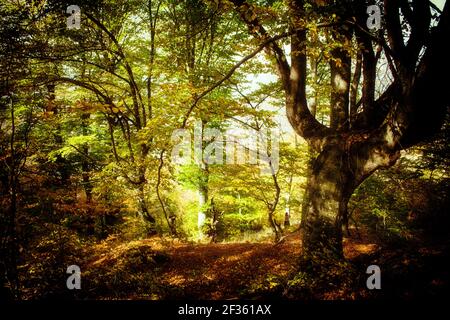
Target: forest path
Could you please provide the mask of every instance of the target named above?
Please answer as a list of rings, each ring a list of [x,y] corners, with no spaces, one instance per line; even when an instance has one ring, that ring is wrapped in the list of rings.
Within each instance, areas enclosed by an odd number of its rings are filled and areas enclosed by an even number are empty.
[[[277,244],[266,242],[251,243],[247,242],[207,244],[200,243],[190,244],[174,241],[168,241],[157,237],[124,243],[112,241],[104,241],[96,246],[89,256],[87,269],[93,274],[102,274],[110,278],[119,274],[136,277],[132,279],[151,279],[162,291],[155,296],[171,299],[185,298],[198,299],[224,299],[253,298],[258,296],[258,292],[267,292],[277,285],[277,279],[284,278],[298,269],[297,265],[301,251],[301,244],[299,231],[285,236],[281,242]],[[375,250],[375,244],[353,240],[344,242],[345,251],[347,258],[353,258],[357,255]],[[136,292],[127,298],[135,299],[145,299],[153,296]],[[117,270],[116,274],[110,271]],[[134,282],[143,280],[130,280]]]
[[[301,246],[298,234],[293,234],[286,237],[282,242],[277,244],[269,243],[233,243],[185,245],[173,249],[169,252],[170,262],[164,272],[164,283],[169,286],[184,287],[184,297],[194,297],[204,299],[229,299],[238,298],[250,294],[262,286],[270,288],[273,279],[285,276],[296,269],[296,263],[300,254]]]

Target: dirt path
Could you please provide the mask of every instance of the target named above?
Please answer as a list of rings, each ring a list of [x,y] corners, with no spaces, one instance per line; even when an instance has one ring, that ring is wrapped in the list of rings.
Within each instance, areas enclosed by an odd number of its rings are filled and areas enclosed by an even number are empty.
[[[229,299],[238,298],[249,293],[252,289],[256,289],[258,285],[265,284],[270,286],[271,279],[285,275],[295,270],[297,260],[300,253],[300,241],[297,236],[293,235],[287,237],[283,242],[276,245],[269,243],[247,243],[213,244],[181,246],[172,250],[169,254],[171,262],[164,270],[164,281],[167,285],[183,287],[186,296],[204,299]]]
[[[296,271],[301,249],[300,234],[296,232],[285,237],[281,243],[275,244],[269,242],[253,243],[190,244],[168,241],[158,238],[154,238],[128,242],[109,240],[93,246],[92,251],[87,254],[89,258],[85,267],[97,282],[94,286],[93,292],[106,298],[110,297],[110,291],[124,293],[123,286],[127,287],[128,298],[134,299],[161,298],[175,299],[180,298],[203,299],[233,299],[258,296],[258,292],[266,292],[278,284],[276,280]],[[348,258],[353,258],[360,254],[375,250],[376,245],[352,239],[344,242],[345,253]],[[153,295],[147,292],[159,292]],[[123,298],[121,294],[115,297]]]

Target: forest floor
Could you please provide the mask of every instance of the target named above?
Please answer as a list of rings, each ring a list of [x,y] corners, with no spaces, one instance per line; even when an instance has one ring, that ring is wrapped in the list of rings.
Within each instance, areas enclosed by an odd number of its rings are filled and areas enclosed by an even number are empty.
[[[124,243],[110,239],[92,247],[86,266],[96,283],[91,283],[91,287],[96,287],[96,299],[99,292],[104,298],[153,299],[225,299],[258,298],[260,292],[268,292],[279,284],[279,279],[286,279],[298,271],[298,262],[301,250],[300,232],[295,232],[288,235],[278,244],[268,242],[250,243],[187,244],[173,240],[165,240],[157,237]],[[369,255],[375,252],[378,246],[369,236],[345,238],[344,245],[345,256],[349,259],[355,260],[361,255]],[[134,285],[138,282],[147,282],[149,286],[141,285],[141,290],[135,290]],[[118,284],[120,288],[110,288]],[[127,294],[127,283],[130,287]],[[99,290],[99,286],[104,288]]]

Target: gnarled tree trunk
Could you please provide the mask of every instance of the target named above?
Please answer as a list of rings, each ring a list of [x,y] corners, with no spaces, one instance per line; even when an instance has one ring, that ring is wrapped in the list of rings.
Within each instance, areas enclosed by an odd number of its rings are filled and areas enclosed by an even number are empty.
[[[317,158],[313,161],[310,175],[308,179],[302,211],[302,231],[303,251],[305,256],[312,257],[319,252],[327,256],[330,255],[337,258],[342,257],[342,233],[341,228],[343,219],[346,215],[346,209],[349,196],[353,191],[352,174],[348,167],[344,165],[345,151],[338,146],[330,146],[320,153]]]
[[[322,152],[314,159],[306,188],[302,211],[302,239],[304,256],[309,259],[319,255],[324,259],[343,259],[342,235],[342,228],[347,223],[348,215],[347,207],[349,199],[357,187],[378,168],[392,165],[399,158],[399,153],[394,151],[390,152],[381,148],[373,148],[370,140],[358,141],[357,136],[345,137],[341,136],[327,143]]]

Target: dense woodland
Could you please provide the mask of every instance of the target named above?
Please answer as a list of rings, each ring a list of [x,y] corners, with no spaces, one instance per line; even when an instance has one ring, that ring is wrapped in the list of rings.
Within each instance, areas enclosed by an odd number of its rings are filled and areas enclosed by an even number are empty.
[[[447,91],[450,60],[446,47],[450,36],[450,5],[446,1],[408,0],[361,1],[351,0],[111,0],[98,1],[0,0],[0,299],[201,299],[270,298],[293,299],[360,299],[438,297],[448,295],[450,253],[449,162],[450,96]],[[81,290],[68,290],[66,269],[73,264],[81,268]],[[367,266],[380,266],[382,290],[366,288]],[[369,5],[377,5],[381,14],[378,22],[371,16]],[[66,9],[77,4],[81,13]]]

